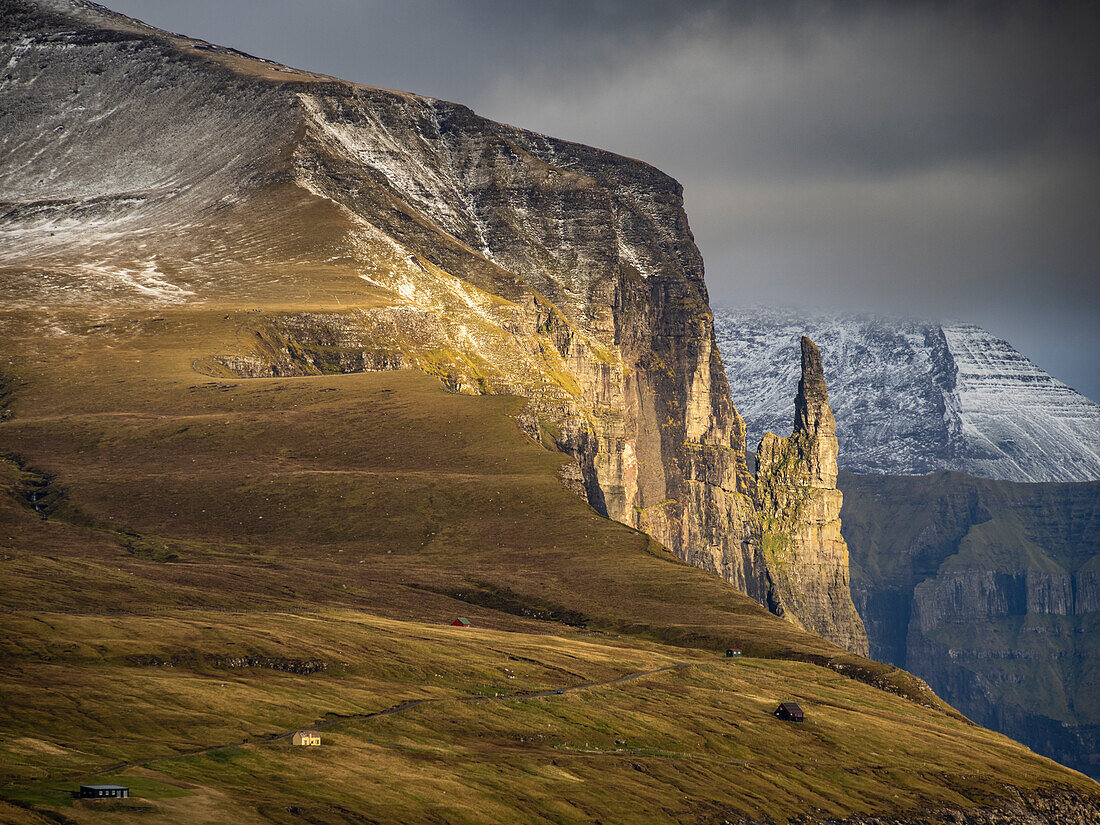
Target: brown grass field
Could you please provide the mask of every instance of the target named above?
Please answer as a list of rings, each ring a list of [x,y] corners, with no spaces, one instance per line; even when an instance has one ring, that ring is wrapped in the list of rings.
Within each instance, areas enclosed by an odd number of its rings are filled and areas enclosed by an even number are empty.
[[[0,821],[26,823],[720,822],[745,817],[829,816],[986,805],[1020,790],[1070,787],[1097,796],[1096,784],[958,716],[906,673],[853,656],[776,618],[714,576],[684,565],[645,535],[600,517],[556,479],[563,457],[524,437],[513,419],[522,399],[447,395],[435,379],[407,371],[262,379],[210,378],[192,367],[207,354],[247,350],[252,311],[208,304],[199,308],[122,311],[105,318],[78,309],[3,314],[7,358],[0,361],[8,418],[1,423],[0,567],[2,578]],[[383,300],[366,288],[321,274],[311,310]],[[111,780],[131,785],[135,799],[81,804],[68,796],[81,783]],[[292,748],[281,734],[322,723],[322,748]],[[769,713],[782,698],[800,701],[808,715],[802,726],[778,721]],[[256,305],[263,313],[294,308],[286,296]],[[674,668],[613,685],[583,687],[661,668]],[[428,700],[399,713],[358,719],[414,700]],[[720,658],[727,645],[746,650],[741,661]],[[457,615],[473,619],[471,630],[447,626]]]

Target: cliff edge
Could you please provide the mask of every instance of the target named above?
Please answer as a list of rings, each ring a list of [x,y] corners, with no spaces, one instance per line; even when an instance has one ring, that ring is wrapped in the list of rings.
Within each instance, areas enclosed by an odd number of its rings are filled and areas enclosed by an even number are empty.
[[[562,479],[601,514],[648,533],[690,564],[714,572],[762,604],[782,581],[787,613],[810,615],[798,604],[827,602],[798,588],[824,574],[769,570],[753,476],[745,465],[745,425],[734,407],[715,337],[702,266],[676,180],[643,162],[484,119],[462,105],[312,74],[149,27],[90,3],[38,4],[8,0],[0,58],[7,61],[0,121],[9,137],[10,162],[0,166],[0,243],[6,247],[0,301],[26,312],[115,312],[154,307],[195,308],[225,301],[254,308],[235,333],[192,363],[197,372],[216,379],[282,377],[414,368],[437,378],[453,393],[522,396],[521,425],[530,437],[573,458]],[[810,456],[813,485],[833,489],[836,441],[829,407],[811,404],[801,414],[811,444],[832,454]],[[838,498],[820,495],[821,513],[786,510],[782,515],[793,535],[828,535],[806,546],[831,546]],[[836,569],[832,590],[840,626],[848,626],[847,571]]]
[[[6,249],[0,300],[33,312],[44,308],[198,306],[228,297],[256,308],[231,345],[196,360],[195,369],[214,378],[278,377],[410,368],[437,376],[452,393],[517,395],[529,400],[520,422],[531,437],[574,458],[562,478],[603,515],[647,532],[688,562],[716,573],[762,603],[767,585],[741,419],[734,408],[715,338],[702,267],[676,181],[646,163],[484,119],[462,105],[294,70],[226,48],[157,30],[89,3],[39,4],[9,0],[0,59],[8,63],[0,116],[12,155],[0,170],[4,203],[0,242]]]
[[[762,545],[769,571],[768,605],[774,612],[838,644],[862,655],[868,655],[868,641],[863,623],[852,602],[849,577],[849,552],[841,533],[840,513],[843,497],[837,486],[838,446],[835,421],[830,405],[818,348],[809,338],[801,337],[801,378],[796,399],[794,428],[791,437],[779,437],[770,432],[764,435],[757,452],[757,494],[762,522]]]

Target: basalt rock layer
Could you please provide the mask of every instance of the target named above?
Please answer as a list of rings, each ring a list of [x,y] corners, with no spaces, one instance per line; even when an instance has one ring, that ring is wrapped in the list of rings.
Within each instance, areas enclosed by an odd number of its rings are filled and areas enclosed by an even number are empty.
[[[1006,733],[1036,750],[1095,777],[1100,776],[1100,715],[1094,700],[1100,680],[1100,655],[1096,641],[1100,618],[1100,482],[1027,484],[989,481],[952,472],[919,477],[841,475],[840,483],[845,492],[844,529],[852,550],[852,592],[867,626],[872,656],[920,674],[943,696],[975,721]]]
[[[844,496],[837,488],[837,446],[836,425],[829,403],[819,350],[807,337],[801,337],[802,373],[797,395],[794,428],[791,437],[780,437],[767,432],[757,450],[757,489],[763,526],[763,546],[769,569],[769,605],[793,621],[849,649],[867,655],[868,644],[864,626],[851,600],[848,549],[841,532],[840,510]]]
[[[0,181],[0,242],[5,246],[4,302],[50,312],[69,306],[200,305],[229,297],[258,310],[240,329],[236,345],[196,360],[195,369],[215,377],[287,376],[411,367],[436,375],[454,392],[516,394],[530,400],[523,422],[529,434],[577,461],[566,475],[599,513],[648,532],[688,562],[715,572],[762,602],[767,583],[741,420],[734,408],[714,336],[701,259],[688,226],[678,182],[642,162],[486,120],[459,104],[337,81],[160,31],[88,3],[6,2],[0,60],[5,66],[0,117],[7,139]]]

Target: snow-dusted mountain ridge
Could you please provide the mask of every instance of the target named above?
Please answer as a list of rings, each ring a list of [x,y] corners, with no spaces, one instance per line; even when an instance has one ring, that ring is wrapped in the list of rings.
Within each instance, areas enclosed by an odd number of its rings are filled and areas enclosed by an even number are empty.
[[[1005,342],[972,325],[895,320],[853,315],[811,316],[755,309],[715,309],[715,330],[735,403],[746,421],[750,449],[769,430],[785,436],[791,430],[790,403],[797,388],[799,336],[807,335],[820,346],[840,443],[840,467],[854,472],[904,475],[954,470],[992,479],[1031,482],[1100,480],[1100,406],[1044,372]]]

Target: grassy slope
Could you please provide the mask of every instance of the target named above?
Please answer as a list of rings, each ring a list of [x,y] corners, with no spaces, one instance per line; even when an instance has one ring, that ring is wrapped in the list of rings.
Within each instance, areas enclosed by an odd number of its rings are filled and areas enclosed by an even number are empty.
[[[24,649],[21,679],[4,686],[23,708],[24,736],[10,743],[28,774],[46,770],[74,776],[86,765],[150,759],[181,750],[253,739],[240,747],[155,761],[106,777],[149,779],[147,793],[165,817],[179,816],[221,792],[231,797],[243,821],[294,821],[285,809],[297,805],[323,821],[341,821],[339,810],[366,812],[379,821],[513,822],[584,821],[603,815],[614,821],[673,821],[714,809],[775,816],[817,809],[833,814],[920,806],[929,797],[965,805],[987,798],[973,774],[1007,777],[1026,788],[1051,777],[1050,763],[1007,746],[1001,737],[809,664],[753,659],[732,662],[635,641],[498,631],[386,620],[344,610],[307,615],[197,613],[183,618],[43,616],[74,648],[49,658]],[[224,648],[228,645],[277,655],[322,656],[334,666],[307,677],[253,669],[224,670],[180,657],[174,667],[135,664],[135,655]],[[328,726],[321,750],[302,751],[264,738],[326,716],[368,713],[423,697],[437,700],[399,715]],[[683,662],[692,666],[618,685],[529,700],[461,701],[460,697],[505,695],[594,681]],[[63,807],[72,778],[21,784],[17,793],[28,802]],[[779,690],[806,706],[811,721],[796,727],[770,717]],[[32,701],[18,691],[27,682],[52,686]],[[90,711],[75,719],[69,696],[82,696]],[[8,646],[36,645],[20,626]],[[78,808],[66,815],[96,821]],[[955,789],[945,793],[943,771]],[[183,787],[185,796],[160,797]]]
[[[86,597],[90,606],[131,610],[137,595],[150,607],[330,605],[374,610],[399,617],[439,620],[458,609],[453,601],[428,598],[425,591],[440,591],[500,607],[502,601],[601,628],[712,648],[735,644],[757,654],[816,656],[856,664],[835,647],[793,629],[726,585],[684,564],[643,534],[599,517],[555,479],[563,457],[525,439],[509,416],[522,406],[519,398],[470,398],[442,393],[434,380],[408,372],[280,379],[211,380],[189,368],[201,348],[233,348],[239,316],[219,309],[199,313],[163,310],[153,320],[124,317],[89,337],[67,336],[16,366],[13,374],[36,376],[18,389],[13,419],[0,425],[0,446],[38,473],[56,477],[55,519],[84,528],[104,557],[57,557],[49,588],[35,575],[41,560],[28,556],[24,591],[16,581],[1,599],[50,610]]]
[[[201,309],[122,313],[107,321],[66,314],[4,316],[13,417],[0,424],[6,488],[36,491],[50,518],[38,518],[19,495],[1,499],[4,633],[0,673],[4,695],[3,794],[87,822],[128,821],[133,814],[72,805],[63,791],[117,764],[160,759],[122,772],[153,808],[141,821],[294,821],[295,806],[317,822],[418,821],[589,821],[683,820],[724,812],[778,817],[817,808],[835,814],[949,803],[980,805],[1006,781],[1025,787],[1067,782],[1095,794],[1095,785],[953,715],[928,708],[804,662],[751,658],[730,664],[713,653],[734,644],[753,656],[829,660],[921,696],[905,674],[861,661],[777,619],[715,577],[680,563],[646,536],[599,517],[555,479],[561,457],[524,438],[510,417],[520,400],[446,395],[431,378],[405,373],[220,381],[192,372],[193,359],[237,346],[249,313],[210,305]],[[325,718],[374,712],[417,697],[441,700],[393,717],[332,725],[321,750],[297,751],[265,737]],[[516,693],[601,681],[682,662],[693,666],[619,685],[539,699],[468,704],[456,698]],[[802,701],[811,720],[798,729],[767,715],[781,697]],[[285,667],[320,659],[327,669],[303,675],[263,666],[228,667],[235,656]],[[445,627],[456,614],[475,619],[472,632]],[[187,757],[190,751],[247,741],[252,744]],[[3,816],[35,819],[8,807]]]

